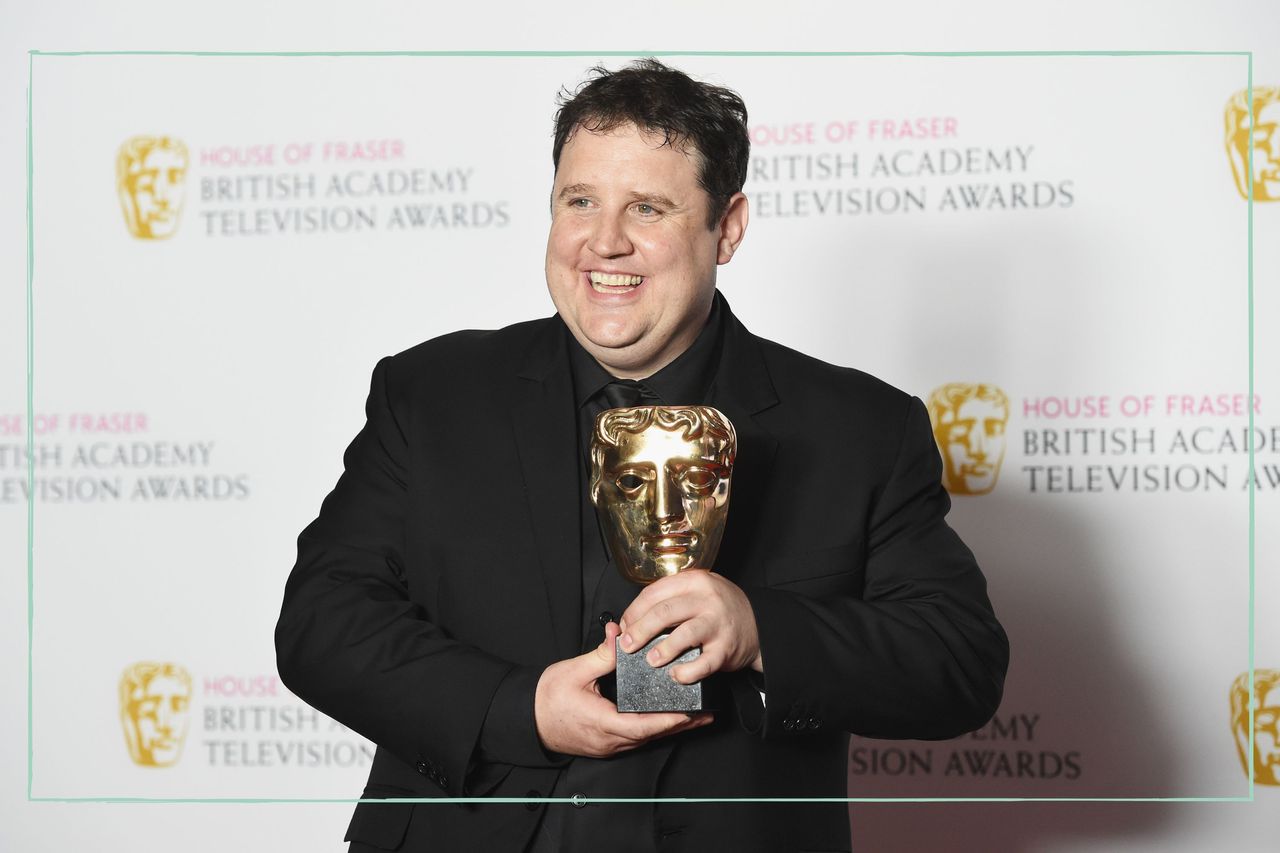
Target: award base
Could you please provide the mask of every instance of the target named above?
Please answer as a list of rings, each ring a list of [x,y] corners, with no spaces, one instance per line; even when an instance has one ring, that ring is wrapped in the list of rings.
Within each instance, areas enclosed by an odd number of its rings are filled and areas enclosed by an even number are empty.
[[[699,656],[701,649],[692,649],[664,666],[653,668],[646,660],[647,652],[670,635],[661,634],[639,650],[629,654],[623,651],[619,643],[616,647],[616,703],[618,712],[693,712],[705,710],[701,682],[686,685],[674,681],[668,671],[670,667],[694,660]]]

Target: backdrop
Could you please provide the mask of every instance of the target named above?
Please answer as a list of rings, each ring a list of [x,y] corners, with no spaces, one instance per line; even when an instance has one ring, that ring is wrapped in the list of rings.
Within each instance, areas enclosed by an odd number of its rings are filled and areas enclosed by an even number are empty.
[[[1274,289],[1257,270],[1271,256],[1280,186],[1280,90],[1251,77],[1247,55],[1210,55],[680,56],[672,64],[741,92],[752,114],[749,235],[719,285],[749,329],[823,359],[867,370],[929,402],[955,505],[950,520],[978,555],[1014,652],[1003,705],[987,728],[947,743],[852,740],[851,798],[1276,798],[1275,690],[1248,691],[1252,631],[1260,683],[1280,669],[1273,524],[1280,486],[1280,420],[1275,414]],[[291,696],[275,675],[271,633],[297,536],[341,471],[341,451],[360,427],[369,372],[377,358],[457,328],[490,328],[553,312],[542,279],[554,96],[598,60],[616,68],[621,56],[196,56],[36,54],[30,62],[32,414],[13,396],[0,422],[0,514],[17,531],[31,509],[30,796],[39,799],[350,799],[360,794],[373,746]],[[1031,848],[1054,836],[1075,836],[1072,849],[1114,849],[1114,836],[1165,832],[1175,813],[1119,803],[1086,832],[1058,804],[931,804],[932,821],[903,821],[904,804],[853,807],[855,849],[921,849],[965,825],[998,827],[992,849]],[[340,849],[332,821],[316,825],[301,807],[265,806],[236,820],[292,821],[310,849]],[[1252,794],[1247,777],[1249,706],[1257,708],[1258,784]],[[1244,850],[1257,836],[1258,819],[1238,821]]]

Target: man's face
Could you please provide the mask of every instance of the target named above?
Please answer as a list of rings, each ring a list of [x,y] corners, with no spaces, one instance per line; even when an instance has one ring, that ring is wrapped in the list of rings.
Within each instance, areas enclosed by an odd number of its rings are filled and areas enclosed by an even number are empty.
[[[619,447],[606,446],[601,468],[600,489],[597,500],[610,549],[622,572],[634,582],[647,583],[689,568],[712,568],[727,516],[731,470],[717,450],[717,442],[706,435],[697,439],[685,439],[681,430],[666,430],[654,423],[639,433],[621,432]]]
[[[563,147],[552,193],[552,219],[546,255],[546,276],[551,297],[559,313],[580,344],[616,377],[644,378],[662,368],[691,345],[708,316],[714,293],[717,264],[728,262],[746,227],[746,198],[738,193],[716,229],[706,228],[710,199],[698,183],[699,153],[661,144],[662,138],[625,124],[605,134],[578,129]]]
[[[128,179],[129,194],[135,209],[136,222],[140,236],[159,238],[168,237],[176,230],[184,196],[186,159],[180,152],[164,148],[154,148],[144,158],[137,171],[131,174]]]
[[[964,400],[956,410],[954,419],[942,425],[942,444],[945,450],[948,486],[952,492],[964,494],[984,494],[994,489],[1005,450],[1005,430],[1006,412],[997,402],[975,398]]]
[[[161,675],[153,678],[141,689],[141,695],[136,699],[131,716],[136,729],[139,763],[162,766],[174,763],[178,758],[186,732],[190,693],[188,685],[176,678]]]

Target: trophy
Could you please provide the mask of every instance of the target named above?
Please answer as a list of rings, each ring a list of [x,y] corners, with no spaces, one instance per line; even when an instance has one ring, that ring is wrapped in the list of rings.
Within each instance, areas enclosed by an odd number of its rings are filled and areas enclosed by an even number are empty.
[[[643,585],[690,568],[713,568],[727,517],[732,467],[736,454],[736,434],[730,421],[716,409],[704,406],[671,407],[643,406],[606,410],[597,416],[591,446],[590,497],[598,512],[608,547],[619,570],[629,580]],[[662,667],[652,668],[644,658],[648,651],[669,635],[664,633],[630,655],[617,646],[617,707],[620,712],[703,711],[702,682],[684,685],[672,680],[668,668],[697,658],[701,649],[692,649]]]

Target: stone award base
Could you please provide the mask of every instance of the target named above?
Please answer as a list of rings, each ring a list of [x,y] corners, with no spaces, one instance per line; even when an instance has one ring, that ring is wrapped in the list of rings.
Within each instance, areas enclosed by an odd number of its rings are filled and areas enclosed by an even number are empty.
[[[668,670],[673,666],[694,660],[700,655],[700,649],[695,648],[663,666],[654,668],[646,660],[647,652],[670,635],[662,633],[636,652],[628,654],[622,650],[620,644],[616,646],[616,704],[619,712],[691,712],[705,710],[701,683],[681,684],[672,679]]]

